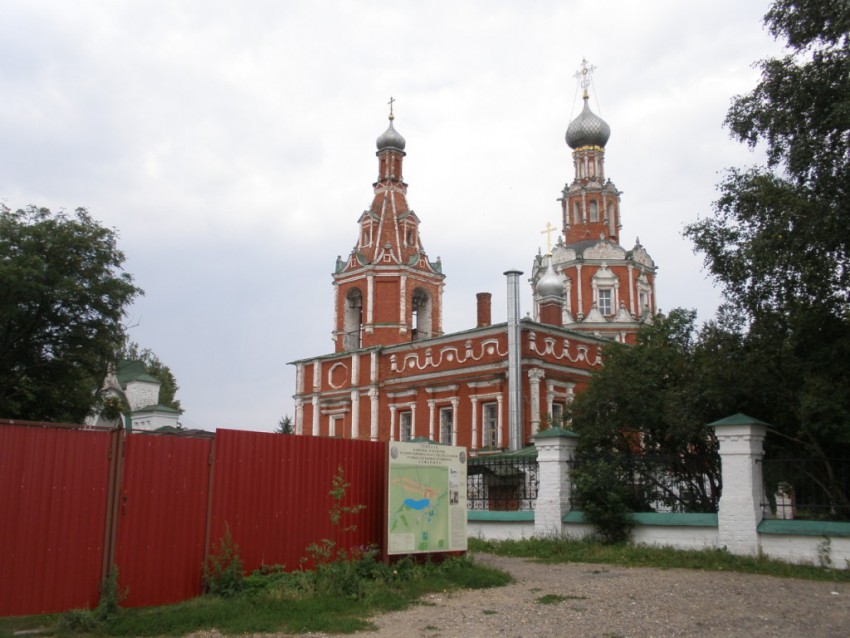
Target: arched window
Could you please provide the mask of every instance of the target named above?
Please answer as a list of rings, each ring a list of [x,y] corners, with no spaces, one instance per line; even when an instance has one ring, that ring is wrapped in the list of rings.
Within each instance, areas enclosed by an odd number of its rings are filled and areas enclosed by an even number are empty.
[[[589,202],[589,222],[598,222],[599,220],[598,206],[597,201],[593,200]]]
[[[345,350],[355,350],[360,348],[361,340],[362,317],[363,295],[359,288],[352,288],[347,294],[344,305],[344,312],[343,329],[344,333],[343,344]]]
[[[421,288],[417,288],[413,293],[412,308],[412,336],[413,340],[427,339],[432,336],[431,312],[432,308],[431,299],[427,292]]]
[[[575,201],[573,207],[573,224],[577,225],[581,223],[581,215],[579,202]]]

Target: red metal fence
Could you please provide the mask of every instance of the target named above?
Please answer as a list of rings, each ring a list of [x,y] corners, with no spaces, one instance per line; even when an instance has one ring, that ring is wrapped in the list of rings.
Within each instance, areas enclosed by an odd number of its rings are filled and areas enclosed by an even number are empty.
[[[96,604],[99,597],[107,505],[110,433],[103,431],[76,431],[71,429],[0,426],[0,615],[13,615],[62,610]]]
[[[118,567],[120,586],[129,588],[126,604],[136,606],[154,605],[175,602],[196,596],[199,592],[200,567],[204,561],[212,440],[207,438],[186,438],[137,434],[127,436],[117,517],[115,563]]]
[[[225,430],[218,430],[214,439],[165,436],[0,421],[0,615],[47,613],[96,606],[101,583],[110,565],[118,566],[121,587],[128,590],[125,606],[147,606],[185,600],[201,593],[203,561],[228,528],[248,572],[263,565],[285,565],[289,570],[300,566],[309,544],[328,537],[344,548],[381,544],[386,472],[386,445],[382,443]],[[348,486],[342,505],[365,505],[365,509],[333,526],[328,514],[334,502],[329,493],[339,467]]]

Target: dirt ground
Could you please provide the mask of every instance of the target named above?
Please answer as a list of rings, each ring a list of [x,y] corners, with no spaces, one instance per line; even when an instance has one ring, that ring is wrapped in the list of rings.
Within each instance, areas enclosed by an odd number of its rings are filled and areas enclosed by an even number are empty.
[[[639,568],[574,563],[558,565],[540,564],[524,559],[475,554],[476,561],[510,572],[516,581],[505,587],[429,595],[409,609],[373,617],[375,629],[354,634],[355,638],[554,638],[779,637],[831,638],[850,637],[850,583],[819,582],[727,572]],[[219,632],[199,632],[186,638],[221,638]],[[340,634],[304,633],[301,638],[337,638]],[[549,594],[560,597],[547,605],[539,601]],[[283,638],[267,635],[246,638]]]
[[[583,564],[544,565],[521,559],[479,554],[475,560],[511,572],[516,582],[503,588],[429,595],[421,603],[407,610],[374,617],[376,629],[356,636],[397,638],[592,637],[605,638],[707,636],[752,637],[804,636],[810,638],[850,636],[850,584],[809,581],[724,572],[655,569]],[[537,600],[550,593],[563,597],[552,604],[542,604]]]

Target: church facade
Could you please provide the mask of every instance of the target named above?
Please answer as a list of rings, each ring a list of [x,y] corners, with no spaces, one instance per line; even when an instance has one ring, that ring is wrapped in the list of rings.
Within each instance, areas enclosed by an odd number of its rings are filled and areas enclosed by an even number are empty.
[[[491,323],[490,293],[478,293],[476,327],[446,335],[442,328],[443,264],[429,260],[420,235],[418,216],[409,208],[403,170],[406,142],[395,129],[392,111],[388,128],[377,140],[378,173],[371,206],[358,218],[358,240],[348,258],[338,257],[333,278],[335,352],[291,362],[296,367],[295,434],[382,440],[410,440],[421,436],[436,442],[465,446],[473,453],[520,449],[543,427],[559,421],[572,397],[587,383],[593,370],[602,365],[601,349],[611,340],[631,343],[641,323],[650,319],[655,310],[655,265],[639,242],[628,251],[619,244],[620,194],[604,173],[604,150],[611,130],[588,106],[587,85],[584,81],[584,110],[569,125],[566,138],[573,155],[575,175],[561,193],[563,236],[532,264],[533,318],[519,317],[520,271],[506,271],[509,311],[505,322]]]

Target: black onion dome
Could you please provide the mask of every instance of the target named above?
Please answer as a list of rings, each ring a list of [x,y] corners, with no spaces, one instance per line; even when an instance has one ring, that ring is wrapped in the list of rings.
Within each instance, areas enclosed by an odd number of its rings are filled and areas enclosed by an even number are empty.
[[[405,150],[406,140],[394,129],[393,122],[393,118],[391,117],[388,129],[378,137],[376,142],[377,148],[380,151],[387,149],[393,149],[401,151]]]
[[[565,136],[566,142],[570,148],[575,149],[586,146],[593,146],[604,147],[610,136],[610,128],[608,124],[590,110],[587,97],[585,97],[583,111],[569,125]]]

